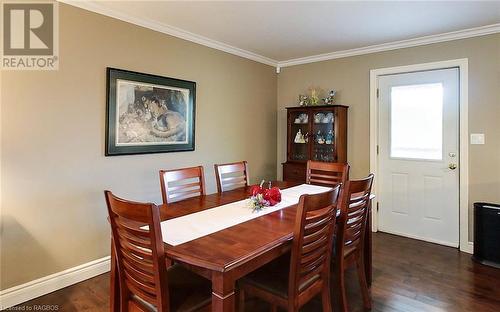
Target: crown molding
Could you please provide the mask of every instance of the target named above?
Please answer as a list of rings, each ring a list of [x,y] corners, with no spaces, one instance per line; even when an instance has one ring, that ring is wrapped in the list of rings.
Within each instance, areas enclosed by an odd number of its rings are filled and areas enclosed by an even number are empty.
[[[323,61],[328,60],[361,55],[406,48],[431,44],[468,38],[487,35],[491,34],[500,33],[500,23],[498,23],[479,27],[444,33],[416,38],[386,43],[359,48],[340,51],[322,54],[299,58],[278,62],[278,67],[284,67]]]
[[[169,35],[205,46],[235,55],[278,68],[317,62],[341,58],[394,50],[425,45],[486,35],[500,33],[500,23],[456,31],[404,40],[391,42],[352,49],[332,52],[282,61],[278,61],[255,53],[220,42],[173,26],[136,17],[107,8],[94,1],[64,0],[58,0],[59,2],[124,21]],[[277,72],[281,71],[277,68]]]
[[[62,3],[63,3],[96,13],[114,18],[123,21],[150,29],[169,35],[192,42],[228,53],[268,65],[276,67],[278,63],[276,60],[239,48],[196,34],[165,24],[135,17],[118,11],[107,8],[95,2],[86,1],[64,0],[57,0]]]

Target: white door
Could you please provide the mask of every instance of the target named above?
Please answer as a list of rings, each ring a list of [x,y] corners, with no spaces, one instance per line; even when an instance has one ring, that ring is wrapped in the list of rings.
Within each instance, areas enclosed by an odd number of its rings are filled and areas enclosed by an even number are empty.
[[[386,232],[455,247],[459,246],[459,128],[459,73],[457,68],[382,76],[378,78],[379,96],[379,131],[378,135],[379,149],[378,157],[379,175],[378,185],[379,199],[379,230]]]

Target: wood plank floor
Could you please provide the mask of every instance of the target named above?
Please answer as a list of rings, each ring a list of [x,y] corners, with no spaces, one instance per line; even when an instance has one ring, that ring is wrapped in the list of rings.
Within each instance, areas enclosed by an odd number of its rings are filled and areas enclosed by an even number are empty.
[[[480,265],[471,261],[470,255],[462,253],[455,249],[382,233],[374,233],[374,278],[372,287],[373,311],[405,312],[422,311],[451,311],[455,312],[468,311],[500,312],[500,270]],[[22,305],[18,308],[39,305],[56,305],[59,311],[108,311],[109,274],[105,274],[33,300]],[[351,311],[362,311],[362,303],[359,295],[355,272],[350,272],[348,293]],[[269,311],[267,304],[250,298],[245,311]],[[321,311],[320,300],[315,300],[302,309],[302,311]]]

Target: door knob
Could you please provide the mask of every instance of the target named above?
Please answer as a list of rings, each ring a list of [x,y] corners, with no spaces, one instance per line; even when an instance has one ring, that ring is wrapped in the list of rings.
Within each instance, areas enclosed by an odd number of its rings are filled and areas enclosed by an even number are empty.
[[[450,163],[448,167],[449,169],[454,170],[457,168],[457,165],[453,163]]]

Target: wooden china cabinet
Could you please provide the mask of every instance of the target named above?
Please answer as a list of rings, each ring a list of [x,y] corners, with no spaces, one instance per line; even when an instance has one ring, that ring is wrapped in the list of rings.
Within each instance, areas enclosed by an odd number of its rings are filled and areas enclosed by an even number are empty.
[[[347,114],[348,106],[338,105],[323,105],[320,106],[291,107],[287,108],[287,161],[283,164],[283,180],[288,181],[306,182],[306,164],[308,160],[347,163]]]

